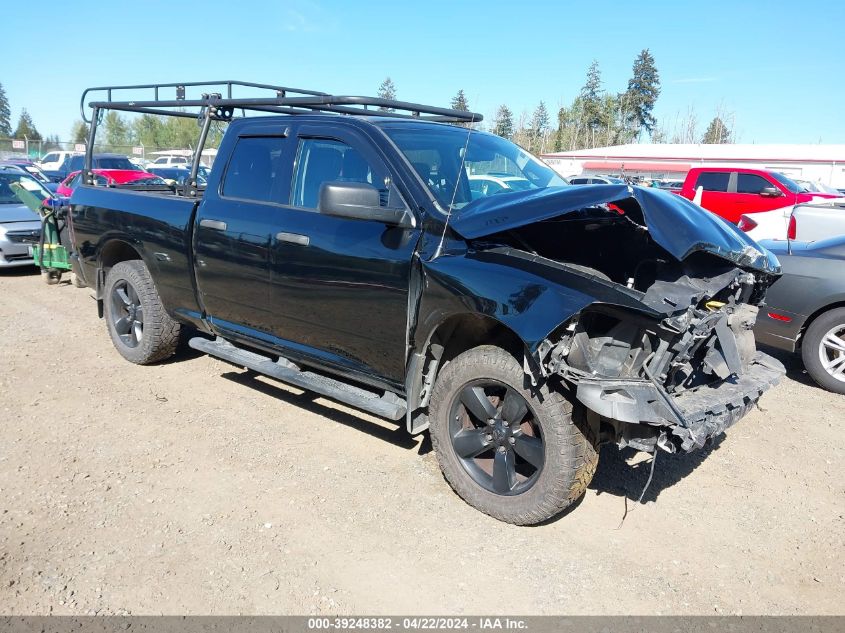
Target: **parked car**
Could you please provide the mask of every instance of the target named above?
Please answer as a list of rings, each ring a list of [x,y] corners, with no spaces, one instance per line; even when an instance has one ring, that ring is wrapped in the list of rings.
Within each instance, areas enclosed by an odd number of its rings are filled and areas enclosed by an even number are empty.
[[[136,166],[132,164],[125,155],[109,153],[102,153],[93,155],[93,168],[102,169],[137,170]],[[52,181],[59,182],[65,180],[70,173],[81,170],[83,168],[85,156],[81,154],[76,154],[66,158],[58,170],[44,171]]]
[[[190,169],[184,166],[174,167],[159,167],[151,166],[148,171],[152,174],[158,176],[170,184],[174,184],[182,186],[186,184],[190,176]],[[197,173],[197,183],[202,186],[206,184],[206,177],[202,168]]]
[[[165,181],[160,177],[145,171],[137,170],[126,170],[94,169],[95,181],[98,186],[139,185],[165,185]],[[57,195],[64,197],[70,197],[73,191],[78,185],[81,178],[81,172],[77,171],[70,174],[57,188]]]
[[[625,184],[625,181],[619,178],[608,176],[578,176],[569,178],[569,183],[573,185],[598,184]]]
[[[489,174],[483,175],[468,175],[469,186],[474,199],[498,193],[513,191],[524,191],[532,188],[531,182],[523,177],[507,175]]]
[[[800,353],[807,372],[820,387],[845,395],[845,273],[845,235],[817,242],[765,242],[761,244],[777,256],[783,268],[783,275],[768,290],[765,306],[755,327],[755,335],[760,342],[792,352]]]
[[[49,152],[38,161],[38,166],[44,171],[59,171],[62,166],[68,158],[75,156],[82,156],[82,152],[54,150]]]
[[[12,168],[13,170],[28,174],[34,178],[50,191],[54,193],[58,185],[52,182],[46,174],[34,163],[29,163],[17,161],[10,161],[4,160],[0,162],[0,166]]]
[[[189,167],[192,161],[189,157],[181,156],[159,156],[148,165],[148,167],[164,168],[171,167]]]
[[[691,452],[739,420],[783,374],[782,364],[755,349],[752,327],[767,287],[780,274],[777,260],[736,229],[680,197],[664,191],[618,185],[567,187],[554,171],[511,142],[493,134],[422,120],[427,113],[459,122],[479,121],[478,114],[381,100],[377,104],[414,111],[418,118],[399,119],[360,109],[361,116],[312,113],[284,116],[284,136],[277,116],[238,118],[228,125],[206,188],[201,192],[177,190],[161,194],[80,185],[70,198],[75,244],[85,280],[90,280],[116,350],[128,361],[145,365],[173,355],[182,329],[195,328],[206,334],[189,339],[191,347],[405,425],[411,434],[429,430],[436,455],[447,481],[468,504],[505,522],[530,525],[550,518],[582,496],[595,470],[599,443],[610,442],[647,451]],[[483,175],[500,163],[532,185],[530,190],[474,198],[468,174]],[[349,98],[320,95],[308,107],[329,110]],[[216,100],[208,113],[249,107],[250,101]],[[180,107],[177,100],[157,107]]]
[[[737,226],[756,241],[767,240],[780,240],[815,241],[845,234],[845,198],[829,198],[811,203],[797,205],[789,209],[745,215],[741,216]]]
[[[814,197],[791,179],[777,172],[759,169],[726,167],[693,167],[689,172],[679,193],[683,197],[693,201],[698,187],[703,187],[701,206],[734,224],[738,223],[741,216],[780,209],[784,213],[789,213],[794,205],[813,201]]]
[[[799,180],[794,181],[807,192],[812,194],[817,197],[826,198],[839,198],[843,197],[842,192],[819,181]]]
[[[38,243],[41,235],[41,218],[26,206],[16,194],[12,185],[18,185],[44,199],[52,197],[51,193],[32,177],[15,169],[0,167],[0,268],[34,265],[33,260],[29,253],[29,246]]]
[[[682,180],[662,180],[658,182],[658,187],[662,189],[673,190],[679,190],[683,187],[684,181]]]

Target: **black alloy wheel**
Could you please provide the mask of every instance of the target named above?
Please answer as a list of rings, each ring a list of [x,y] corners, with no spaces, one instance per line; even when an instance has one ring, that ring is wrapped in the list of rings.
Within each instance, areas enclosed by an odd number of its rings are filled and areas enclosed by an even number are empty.
[[[468,383],[458,391],[451,405],[449,430],[453,448],[461,464],[476,484],[497,495],[516,495],[524,493],[533,486],[541,474],[544,464],[544,445],[542,433],[529,404],[521,394],[504,384],[493,379],[479,379]]]
[[[137,292],[128,280],[122,279],[113,286],[110,297],[111,305],[111,317],[114,330],[124,344],[130,348],[135,348],[142,342],[144,325],[143,308]]]

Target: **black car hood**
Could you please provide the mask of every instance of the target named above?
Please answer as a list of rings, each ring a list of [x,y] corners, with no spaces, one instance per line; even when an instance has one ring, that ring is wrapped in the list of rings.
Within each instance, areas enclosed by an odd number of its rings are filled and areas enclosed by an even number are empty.
[[[457,233],[467,239],[475,239],[604,204],[616,203],[633,221],[646,225],[652,240],[680,261],[698,251],[708,252],[729,261],[738,266],[775,274],[780,272],[779,262],[771,253],[760,247],[738,228],[676,194],[652,188],[634,187],[626,185],[593,185],[587,186],[555,187],[496,195],[479,199],[453,214],[450,223]]]

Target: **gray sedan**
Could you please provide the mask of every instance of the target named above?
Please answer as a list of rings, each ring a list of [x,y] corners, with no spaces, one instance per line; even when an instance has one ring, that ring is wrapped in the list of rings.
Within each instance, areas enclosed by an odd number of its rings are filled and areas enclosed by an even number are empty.
[[[807,372],[820,386],[833,392],[845,394],[845,235],[818,242],[783,242],[765,241],[760,244],[776,255],[782,264],[784,275],[769,288],[766,297],[766,305],[761,308],[755,328],[755,336],[759,342],[793,352],[800,352]]]
[[[29,245],[38,243],[41,232],[41,224],[40,217],[21,202],[12,189],[11,185],[16,182],[27,190],[45,198],[50,197],[50,192],[34,179],[16,170],[0,170],[0,268],[33,265],[33,260],[28,251]]]

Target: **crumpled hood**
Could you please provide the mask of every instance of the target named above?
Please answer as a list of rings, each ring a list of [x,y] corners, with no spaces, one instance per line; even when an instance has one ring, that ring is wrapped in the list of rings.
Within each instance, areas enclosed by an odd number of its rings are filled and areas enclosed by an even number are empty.
[[[32,211],[26,206],[22,204],[0,204],[0,224],[10,222],[23,222],[40,221],[40,216],[36,213]]]
[[[556,187],[502,194],[478,199],[453,214],[450,223],[456,232],[466,239],[479,238],[540,221],[562,216],[585,208],[615,202],[633,221],[646,225],[652,240],[680,261],[697,251],[712,253],[739,266],[773,274],[780,273],[780,264],[772,254],[759,246],[738,228],[676,194],[653,188],[633,187],[626,185],[590,185],[586,186]]]

